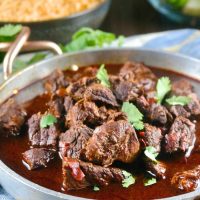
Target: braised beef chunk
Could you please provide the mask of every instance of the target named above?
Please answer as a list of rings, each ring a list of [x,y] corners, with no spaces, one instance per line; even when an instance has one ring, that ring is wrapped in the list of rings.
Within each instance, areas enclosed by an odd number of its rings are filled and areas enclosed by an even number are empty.
[[[191,170],[181,172],[177,172],[173,177],[172,176],[171,183],[176,189],[181,190],[185,192],[189,192],[193,191],[199,187],[200,185],[200,165],[198,165],[198,166]]]
[[[46,128],[40,128],[40,121],[42,116],[39,112],[38,114],[31,115],[33,116],[28,120],[28,131],[29,139],[30,141],[32,146],[41,147],[46,147],[48,146],[53,147],[55,148],[57,144],[57,139],[59,135],[59,129],[55,126],[57,125],[52,125]]]
[[[21,128],[25,121],[26,115],[26,113],[24,109],[13,100],[15,99],[9,99],[8,101],[3,104],[0,108],[0,133],[6,136],[14,135],[15,136],[20,134],[20,132]]]
[[[85,152],[85,157],[88,161],[106,166],[108,166],[112,164],[115,160],[118,160],[126,163],[130,163],[131,162],[135,159],[139,152],[139,147],[140,147],[135,131],[131,125],[126,121],[121,120],[119,121],[110,121],[98,127],[94,130],[93,135],[89,140],[84,150]]]
[[[50,161],[54,159],[55,155],[55,151],[44,148],[32,148],[34,149],[27,150],[27,151],[23,153],[23,162],[25,162],[25,166],[30,170],[33,170],[42,167],[47,167],[47,165]]]
[[[147,118],[153,123],[158,123],[164,125],[168,122],[171,122],[173,119],[172,115],[169,112],[166,108],[167,107],[161,106],[163,105],[152,103],[154,104],[151,104],[147,111]]]
[[[64,99],[64,104],[65,114],[67,114],[69,110],[73,105],[73,101],[71,97],[70,96],[66,96]]]
[[[165,135],[165,142],[164,147],[166,152],[171,153],[178,151],[180,151],[184,152],[194,145],[195,139],[196,138],[195,133],[195,124],[190,121],[190,120],[180,116],[181,117],[177,117],[171,127],[168,134]]]
[[[137,100],[135,99],[142,95],[142,91],[141,88],[139,88],[137,84],[133,82],[128,81],[124,81],[124,80],[119,78],[114,81],[113,81],[112,85],[112,89],[115,96],[117,100],[122,101],[120,102],[129,101],[133,101]]]
[[[147,147],[148,146],[152,146],[157,150],[155,151],[160,152],[161,148],[161,143],[163,136],[161,130],[161,129],[146,123],[145,125],[144,134],[142,138],[144,141]]]
[[[121,68],[119,76],[123,78],[125,80],[132,81],[137,83],[142,86],[145,92],[153,90],[155,90],[156,85],[157,81],[157,80],[156,76],[152,73],[152,71],[141,63],[137,63],[127,62],[127,64],[126,62],[122,68]]]
[[[178,96],[186,96],[192,93],[193,93],[193,87],[190,82],[184,79],[180,79],[182,80],[175,81],[172,85],[172,94]]]
[[[174,95],[181,96],[185,96],[190,97],[191,101],[189,104],[183,107],[185,111],[179,112],[180,115],[179,116],[189,117],[189,115],[199,115],[200,113],[200,103],[196,93],[193,92],[193,87],[187,80],[183,79],[177,81],[172,84],[172,90],[171,94]]]
[[[69,79],[65,76],[63,71],[57,69],[57,70],[54,71],[49,77],[45,83],[45,87],[47,91],[55,93],[54,92],[60,88],[66,88],[69,84]]]
[[[115,97],[110,89],[99,84],[95,84],[87,88],[84,95],[85,99],[89,101],[100,102],[108,105],[115,106],[115,107],[119,105],[118,104]]]
[[[84,94],[87,87],[88,87],[96,82],[96,79],[92,77],[93,78],[89,77],[84,77],[79,80],[75,82],[72,82],[67,89],[67,93],[76,101],[78,101],[82,99],[83,99]]]
[[[169,109],[170,113],[174,116],[176,117],[180,116],[188,118],[188,116],[189,118],[191,114],[189,114],[191,113],[187,111],[183,106],[179,105],[174,105],[176,106],[170,106]]]
[[[59,140],[59,147],[60,153],[62,157],[67,156],[65,157],[78,158],[79,160],[82,149],[85,147],[85,146],[87,142],[92,135],[93,134],[93,130],[84,125],[78,124],[74,126],[73,126],[68,130],[64,133],[61,134]]]
[[[82,189],[91,185],[106,186],[111,183],[120,183],[123,181],[124,177],[121,169],[110,167],[108,168],[100,166],[94,165],[91,163],[84,162],[79,160],[65,157],[63,160],[63,173],[64,177],[63,186],[66,190]]]

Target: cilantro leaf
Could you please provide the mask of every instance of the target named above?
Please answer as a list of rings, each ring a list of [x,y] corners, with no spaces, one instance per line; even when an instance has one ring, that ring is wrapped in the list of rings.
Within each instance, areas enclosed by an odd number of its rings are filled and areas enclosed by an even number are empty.
[[[157,92],[157,101],[160,105],[161,104],[164,98],[169,91],[170,93],[171,87],[171,83],[169,78],[167,77],[162,77],[158,80],[156,88]]]
[[[124,102],[122,106],[122,112],[123,112],[127,115],[129,123],[131,123],[136,129],[137,130],[142,130],[144,127],[144,125],[142,121],[143,119],[143,115],[134,104],[128,102]]]
[[[147,146],[145,149],[144,154],[151,160],[155,162],[157,162],[156,158],[158,155],[158,153],[157,153],[155,148],[152,146]]]
[[[21,25],[15,25],[7,24],[0,28],[0,37],[12,37],[19,33],[21,31],[22,27]]]
[[[109,45],[114,41],[117,39],[116,35],[112,33],[105,32],[100,30],[95,30],[87,27],[83,27],[75,33],[74,34],[72,37],[72,38],[71,42],[62,47],[63,51],[66,52],[72,52],[82,50],[95,48],[99,47],[103,47],[105,45]],[[118,45],[120,46],[122,43],[122,37],[119,37],[119,41]]]
[[[96,75],[97,79],[100,80],[101,84],[107,87],[110,87],[109,77],[106,68],[105,70],[105,66],[106,65],[102,64],[99,69]]]
[[[100,188],[98,186],[94,186],[93,189],[95,191],[100,191]]]
[[[129,186],[134,184],[135,182],[135,178],[132,174],[128,172],[123,170],[122,173],[124,176],[124,180],[122,182],[122,186],[126,188],[130,187]]]
[[[190,97],[182,96],[173,96],[170,98],[166,99],[166,102],[170,105],[179,105],[184,106],[191,102],[191,98]]]
[[[42,128],[46,128],[48,126],[52,125],[57,122],[57,120],[53,115],[49,114],[42,116],[41,120],[40,121],[40,127]]]
[[[144,185],[145,186],[149,186],[155,184],[157,182],[156,178],[152,178],[154,177],[146,179],[145,178]]]

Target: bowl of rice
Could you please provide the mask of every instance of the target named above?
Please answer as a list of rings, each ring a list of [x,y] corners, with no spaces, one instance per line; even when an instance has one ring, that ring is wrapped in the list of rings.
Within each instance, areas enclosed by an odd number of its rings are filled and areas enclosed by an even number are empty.
[[[50,40],[55,42],[62,43],[67,42],[71,38],[72,34],[80,28],[85,26],[93,28],[98,28],[104,19],[108,11],[110,6],[111,0],[46,0],[28,0],[24,1],[20,0],[4,0],[0,2],[0,25],[9,24],[21,24],[25,26],[29,26],[32,30],[31,39],[36,40]]]

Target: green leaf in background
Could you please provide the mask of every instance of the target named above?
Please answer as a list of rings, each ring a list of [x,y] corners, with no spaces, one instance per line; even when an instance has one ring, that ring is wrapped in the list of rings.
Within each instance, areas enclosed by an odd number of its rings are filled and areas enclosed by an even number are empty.
[[[182,12],[186,15],[197,17],[199,17],[200,15],[200,1],[198,0],[188,0],[187,4],[186,4],[182,10]]]
[[[48,126],[52,125],[57,122],[57,121],[56,117],[52,116],[54,115],[48,114],[43,116],[42,117],[40,121],[40,127],[42,128],[46,128]]]
[[[150,178],[146,178],[144,181],[144,186],[149,186],[157,183],[157,182],[156,178],[152,178],[154,177]]]
[[[7,25],[6,25],[0,28],[0,37],[10,37],[14,36],[20,32],[22,28],[22,26],[20,25],[13,25],[9,24]]]
[[[147,146],[145,149],[144,154],[151,160],[155,162],[157,162],[156,158],[158,155],[158,153],[157,153],[155,148],[152,146]]]
[[[76,51],[89,49],[99,47],[99,48],[104,46],[105,45],[109,45],[118,38],[118,45],[121,45],[123,42],[123,37],[121,37],[117,38],[115,34],[106,32],[99,30],[94,30],[90,28],[84,27],[83,27],[72,36],[72,41],[66,45],[62,47],[63,51],[66,52],[72,52]]]
[[[156,88],[157,92],[156,97],[157,97],[157,101],[160,105],[161,104],[164,98],[171,89],[171,82],[169,78],[167,77],[162,77],[158,80]]]
[[[45,53],[37,53],[32,57],[29,59],[31,60],[25,61],[21,59],[16,59],[14,62],[13,73],[15,73],[19,71],[20,71],[28,66],[40,61],[46,58],[47,54]]]
[[[166,102],[170,105],[179,105],[184,106],[191,102],[191,98],[184,96],[173,96],[170,98],[166,99]]]
[[[137,107],[131,103],[127,102],[124,102],[122,106],[122,112],[123,112],[127,115],[129,123],[131,123],[134,127],[136,130],[140,130],[144,129],[144,125],[142,121],[143,119],[143,114],[139,111]]]
[[[106,65],[102,64],[99,69],[96,75],[97,79],[101,82],[101,84],[107,87],[110,87],[110,83],[108,74],[106,68],[105,70],[105,66]]]
[[[189,0],[166,0],[166,4],[167,2],[172,8],[176,9],[180,9],[184,7],[188,1]]]

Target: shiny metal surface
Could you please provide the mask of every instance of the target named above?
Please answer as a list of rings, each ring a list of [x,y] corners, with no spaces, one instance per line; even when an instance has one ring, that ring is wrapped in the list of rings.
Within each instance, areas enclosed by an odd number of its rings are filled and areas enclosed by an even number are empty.
[[[74,64],[80,66],[84,66],[92,64],[116,64],[122,63],[128,60],[131,61],[136,61],[143,62],[150,66],[156,66],[161,68],[173,70],[194,78],[200,81],[200,61],[195,59],[184,56],[148,50],[136,49],[109,49],[105,50],[99,50],[82,52],[57,56],[53,58],[31,66],[13,76],[0,87],[0,104],[13,94],[14,89],[20,90],[24,88],[23,92],[19,93],[17,100],[21,102],[32,98],[42,92],[42,83],[37,81],[42,80],[50,74],[54,70],[58,68],[64,69]],[[58,200],[62,199],[73,200],[78,200],[84,198],[79,198],[53,191],[40,186],[29,181],[20,176],[10,169],[0,160],[0,183],[14,198],[21,200],[31,200]],[[166,199],[171,200],[181,200],[179,199],[190,200],[197,199],[200,195],[200,189],[197,189],[196,191],[186,194]]]

